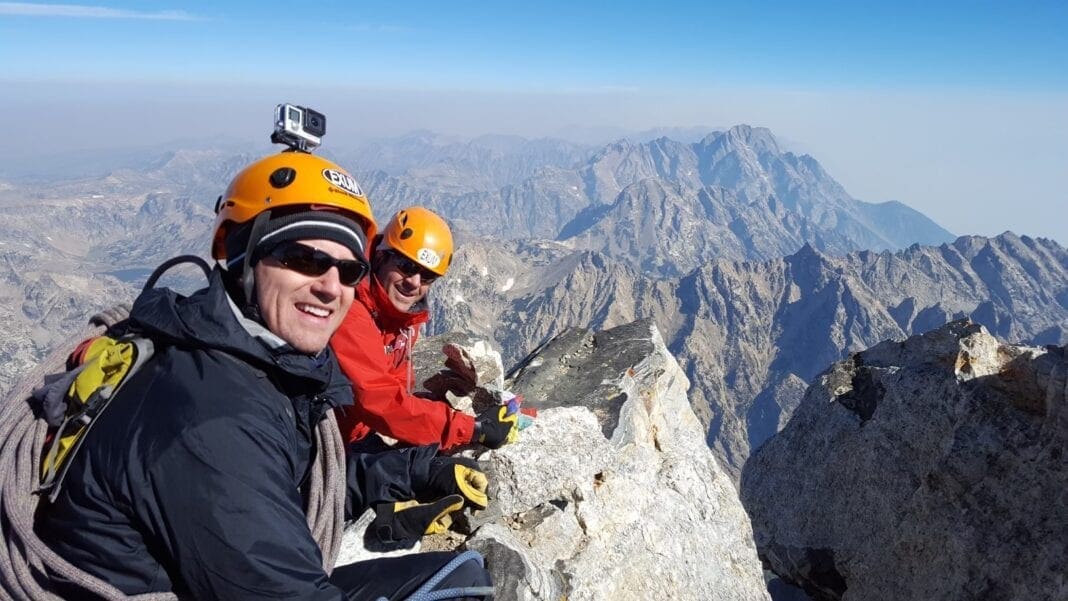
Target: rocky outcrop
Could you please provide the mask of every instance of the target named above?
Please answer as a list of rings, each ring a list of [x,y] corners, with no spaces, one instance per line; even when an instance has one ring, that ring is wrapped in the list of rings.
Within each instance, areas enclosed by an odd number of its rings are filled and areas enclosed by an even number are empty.
[[[477,456],[491,478],[491,508],[470,517],[465,526],[468,534],[446,542],[425,540],[423,548],[462,545],[484,553],[494,577],[498,600],[708,599],[737,601],[768,599],[748,520],[729,476],[719,465],[704,442],[703,429],[686,400],[687,379],[665,347],[656,328],[645,320],[598,333],[570,329],[527,358],[505,384],[524,397],[524,407],[538,409],[536,421],[522,432],[518,442]],[[431,354],[440,347],[440,341],[426,340],[418,345]],[[361,534],[349,533],[348,540],[362,540]]]
[[[753,520],[755,537],[763,562],[783,578],[799,584],[818,600],[1068,599],[1068,543],[1064,529],[1068,521],[1068,471],[1063,456],[1068,443],[1068,365],[1064,347],[1028,347],[1003,344],[981,326],[962,320],[901,342],[887,341],[835,364],[811,386],[789,424],[751,457],[742,473],[742,499]]]

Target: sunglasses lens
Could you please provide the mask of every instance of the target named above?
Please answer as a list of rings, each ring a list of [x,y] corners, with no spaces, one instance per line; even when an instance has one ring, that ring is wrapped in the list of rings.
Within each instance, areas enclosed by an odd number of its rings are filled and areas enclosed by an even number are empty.
[[[339,274],[339,279],[342,284],[348,286],[354,286],[367,274],[367,267],[364,263],[357,261],[338,261],[337,263]]]
[[[402,274],[408,277],[415,275],[418,271],[419,267],[410,260],[404,257],[396,256],[394,259],[395,264]]]
[[[411,277],[418,273],[420,274],[420,279],[422,283],[430,284],[437,279],[438,275],[425,269],[417,263],[406,257],[394,255],[394,262],[400,272],[407,277]]]
[[[320,276],[328,271],[332,267],[338,267],[339,282],[346,286],[354,286],[367,274],[367,265],[359,260],[338,260],[319,250],[297,243],[281,245],[269,254],[274,257],[287,268],[302,274],[310,276]]]
[[[323,253],[301,244],[282,245],[271,254],[285,266],[304,275],[314,276],[323,275],[331,266],[331,260]]]

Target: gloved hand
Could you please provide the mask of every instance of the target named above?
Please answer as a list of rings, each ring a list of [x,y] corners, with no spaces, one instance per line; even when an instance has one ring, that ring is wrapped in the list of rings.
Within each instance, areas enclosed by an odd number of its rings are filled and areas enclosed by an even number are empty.
[[[523,397],[506,390],[501,393],[502,404],[506,405],[508,414],[515,413],[519,413],[517,424],[518,430],[521,431],[532,424],[537,415],[537,408],[521,407],[523,401]]]
[[[485,473],[481,471],[475,461],[460,457],[435,457],[430,463],[428,488],[433,496],[461,494],[468,503],[480,509],[486,509],[488,502],[487,492],[488,484],[488,479]]]
[[[425,534],[436,534],[446,531],[452,523],[452,513],[463,508],[464,498],[460,495],[450,495],[430,503],[420,503],[414,500],[391,503],[384,503],[376,506],[376,517],[372,525],[373,532],[381,542],[389,544],[399,544],[409,548]]]
[[[496,449],[506,444],[514,442],[518,439],[518,431],[517,424],[519,412],[508,413],[508,405],[500,405],[486,410],[477,416],[474,440],[490,448]]]

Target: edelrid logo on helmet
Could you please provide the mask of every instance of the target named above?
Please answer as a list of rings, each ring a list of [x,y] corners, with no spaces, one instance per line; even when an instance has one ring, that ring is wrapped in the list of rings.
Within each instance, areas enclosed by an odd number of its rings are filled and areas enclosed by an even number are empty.
[[[441,263],[441,257],[436,252],[431,249],[426,248],[422,248],[417,252],[417,257],[418,262],[429,268],[435,268]]]
[[[363,193],[359,185],[353,177],[342,171],[330,168],[327,168],[322,171],[323,176],[327,181],[353,195],[362,197]]]

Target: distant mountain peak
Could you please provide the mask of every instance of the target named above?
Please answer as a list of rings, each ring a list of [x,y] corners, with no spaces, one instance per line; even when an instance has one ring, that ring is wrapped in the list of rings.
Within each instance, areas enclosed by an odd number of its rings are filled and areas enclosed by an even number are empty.
[[[758,152],[769,152],[775,154],[784,154],[773,134],[769,129],[762,127],[754,127],[747,124],[740,124],[732,127],[722,135],[730,142],[743,144]]]
[[[622,138],[607,145],[604,150],[605,154],[612,152],[627,152],[639,147],[641,145],[637,145],[627,138]]]
[[[798,250],[792,254],[784,257],[786,263],[793,266],[808,265],[820,265],[828,262],[827,256],[821,252],[809,242],[805,241],[803,245]]]

